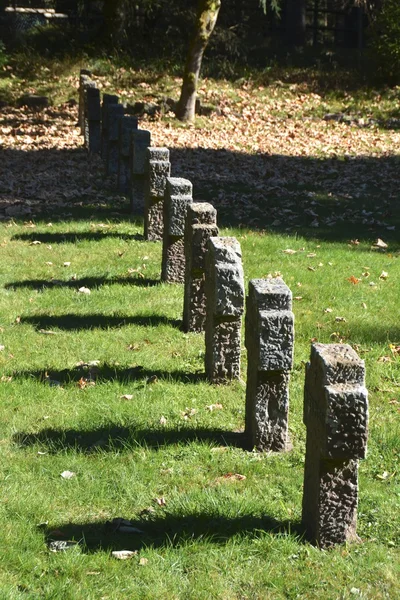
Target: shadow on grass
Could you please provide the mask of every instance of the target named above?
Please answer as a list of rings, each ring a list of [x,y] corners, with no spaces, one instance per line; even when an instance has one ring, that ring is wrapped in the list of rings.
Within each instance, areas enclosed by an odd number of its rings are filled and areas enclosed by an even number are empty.
[[[53,289],[56,287],[65,287],[75,289],[82,287],[87,287],[93,289],[108,285],[129,285],[139,287],[153,287],[160,284],[160,280],[147,278],[133,277],[87,277],[73,280],[46,279],[32,279],[10,282],[4,285],[5,289],[11,289],[28,288],[36,290]]]
[[[74,429],[68,430],[47,428],[35,433],[18,432],[13,437],[13,442],[23,448],[38,444],[45,448],[51,453],[63,452],[68,449],[85,453],[91,453],[97,451],[113,451],[142,447],[157,450],[165,446],[186,445],[196,442],[204,442],[212,446],[235,447],[250,450],[243,432],[233,432],[220,429],[192,428],[149,430],[136,429],[134,425],[130,427],[110,424],[109,426],[88,430]]]
[[[176,328],[181,328],[181,321],[176,319],[172,319],[162,315],[135,315],[131,316],[119,315],[111,315],[91,314],[85,315],[67,314],[57,316],[41,315],[22,317],[20,319],[20,323],[30,324],[39,330],[50,330],[54,329],[67,330],[78,330],[101,329],[105,330],[130,325],[134,325],[146,327],[157,327],[161,325],[167,325]]]
[[[234,536],[250,538],[256,538],[266,532],[271,534],[291,537],[299,542],[304,542],[304,529],[300,523],[288,521],[280,521],[268,515],[262,516],[245,515],[236,517],[230,517],[218,514],[205,512],[191,514],[183,516],[167,513],[161,517],[141,518],[130,520],[130,526],[138,529],[139,533],[127,534],[119,533],[115,522],[104,521],[81,523],[55,524],[44,531],[45,538],[48,545],[55,540],[72,540],[78,542],[83,552],[92,553],[99,551],[138,550],[146,548],[179,547],[194,541],[204,543],[225,544]]]
[[[13,377],[19,379],[35,379],[51,386],[55,386],[79,382],[82,378],[88,382],[95,382],[100,383],[110,381],[126,382],[141,381],[144,385],[154,383],[158,380],[162,380],[185,383],[198,383],[206,380],[204,373],[190,373],[178,370],[174,371],[152,370],[146,369],[140,365],[125,368],[119,366],[103,365],[97,366],[79,365],[72,369],[54,370],[53,369],[32,371],[22,371],[13,373]]]
[[[118,239],[144,241],[144,236],[140,234],[121,233],[109,231],[100,232],[94,231],[86,231],[84,232],[49,233],[26,233],[14,235],[11,239],[13,241],[29,241],[27,242],[37,241],[48,244],[67,243],[74,243],[82,241],[100,241],[109,238],[116,238]]]

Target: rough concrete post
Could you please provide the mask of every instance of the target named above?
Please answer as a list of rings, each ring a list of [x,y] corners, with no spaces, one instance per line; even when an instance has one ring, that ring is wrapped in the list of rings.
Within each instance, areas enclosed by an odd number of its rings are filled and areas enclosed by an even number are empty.
[[[158,241],[163,239],[163,211],[164,193],[166,185],[166,179],[170,176],[171,168],[171,164],[169,161],[169,150],[166,148],[147,148],[146,153],[146,170],[145,195],[144,236],[146,240],[153,241]]]
[[[211,237],[208,242],[207,247],[205,277],[206,304],[205,347],[205,370],[207,378],[212,382],[218,383],[222,381],[240,378],[241,336],[241,324],[244,307],[244,279],[240,243],[233,237]]]
[[[147,148],[151,146],[151,131],[138,129],[131,132],[131,138],[129,160],[129,191],[131,211],[136,213],[141,212],[143,215],[144,201],[144,188],[146,168],[146,154]]]
[[[107,174],[118,174],[118,165],[119,153],[118,149],[119,127],[119,121],[123,118],[124,112],[124,107],[120,104],[108,104],[106,108],[106,112],[107,132],[108,136],[107,141],[106,170]]]
[[[192,203],[192,185],[189,180],[181,178],[173,178],[169,177],[166,181],[166,187],[164,197],[164,223],[163,240],[161,280],[168,283],[184,282],[185,270],[184,235],[187,210],[188,205]]]
[[[128,191],[129,171],[129,157],[131,141],[131,135],[133,130],[137,130],[138,126],[138,119],[134,116],[125,116],[119,120],[119,150],[118,173],[118,179],[117,183],[119,191],[124,192]]]
[[[100,153],[101,145],[101,117],[100,94],[100,90],[96,87],[86,87],[85,90],[85,145],[90,153]]]
[[[358,493],[358,459],[365,458],[368,432],[368,395],[365,385],[365,368],[364,363],[350,346],[345,344],[312,344],[311,357],[306,369],[304,404],[304,421],[307,431],[306,453],[303,498],[302,521],[309,539],[321,547],[325,548],[357,539],[356,532]]]
[[[217,213],[216,209],[209,203],[193,203],[188,205],[185,227],[184,247],[185,255],[185,275],[183,321],[183,331],[199,332],[204,331],[205,326],[206,308],[205,285],[205,257],[209,238],[218,236],[218,228],[216,223]]]
[[[292,312],[292,293],[281,278],[255,279],[249,282],[249,293],[246,300],[245,339],[248,361],[247,372],[245,433],[250,446],[262,451],[284,451],[288,448],[289,373],[293,363],[294,333],[294,316]]]
[[[107,112],[107,106],[111,104],[118,104],[119,98],[117,95],[103,94],[103,100],[101,110],[101,157],[105,160],[107,156],[108,140]]]
[[[78,124],[81,130],[81,134],[83,135],[84,129],[84,106],[85,102],[84,93],[84,84],[89,81],[92,74],[89,70],[85,69],[81,69],[80,72],[78,93],[79,97],[78,115]]]
[[[93,81],[89,79],[86,79],[83,84],[83,125],[81,129],[82,134],[84,139],[84,145],[88,150],[89,144],[89,136],[88,115],[88,109],[87,105],[88,97],[88,89],[97,89],[97,84]]]

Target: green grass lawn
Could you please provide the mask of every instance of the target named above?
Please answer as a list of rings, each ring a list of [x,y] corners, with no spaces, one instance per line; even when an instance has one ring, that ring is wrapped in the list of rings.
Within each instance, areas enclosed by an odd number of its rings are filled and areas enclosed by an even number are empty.
[[[278,183],[265,203],[252,192],[251,204],[229,206],[229,200],[247,194],[242,182],[226,180],[221,175],[235,169],[237,155],[220,170],[219,186],[206,169],[197,175],[201,197],[217,203],[223,235],[235,235],[241,243],[246,281],[280,273],[293,292],[296,336],[294,365],[290,387],[290,436],[294,448],[286,454],[260,454],[243,450],[245,382],[212,387],[204,379],[204,335],[182,333],[183,286],[160,284],[161,245],[142,241],[143,223],[128,216],[127,204],[105,188],[101,202],[87,201],[79,208],[80,194],[62,209],[50,205],[28,218],[0,221],[0,447],[0,599],[58,600],[193,599],[241,600],[299,598],[400,598],[400,491],[399,480],[400,412],[400,262],[398,230],[399,200],[394,179],[398,148],[393,146],[380,175],[383,181],[390,167],[392,180],[357,196],[350,166],[341,171],[340,156],[332,173],[332,157],[324,165],[314,153],[310,166],[318,171],[307,172],[308,163],[286,162],[293,178],[285,189]],[[303,539],[301,508],[306,430],[302,422],[304,371],[312,339],[325,343],[341,341],[351,344],[365,361],[370,405],[370,434],[367,460],[361,461],[358,526],[361,543],[321,552]],[[174,126],[167,120],[147,125],[172,148],[183,170],[182,141],[171,136],[197,132]],[[89,171],[102,189],[100,169],[80,151],[81,171]],[[130,520],[138,532],[121,534],[111,520],[121,517]],[[312,187],[325,178],[338,182],[332,196]],[[55,540],[79,542],[64,552],[52,553],[48,545]],[[263,157],[243,153],[244,165],[258,172]],[[110,554],[116,550],[134,550],[132,559],[120,562]],[[262,176],[267,186],[272,186],[274,159],[273,155]],[[377,236],[390,244],[385,252],[370,248]],[[379,174],[378,160],[365,159],[366,178],[371,163]],[[190,169],[199,157],[195,152],[187,172],[173,173],[193,178]],[[269,210],[280,223],[268,226]],[[243,347],[242,375],[246,375],[246,354]],[[75,473],[69,480],[61,476],[66,470]],[[329,219],[333,211],[347,218]],[[304,168],[305,181],[295,181]],[[79,293],[81,286],[90,289],[90,294]],[[281,215],[296,214],[292,222]],[[309,225],[317,217],[320,227]]]

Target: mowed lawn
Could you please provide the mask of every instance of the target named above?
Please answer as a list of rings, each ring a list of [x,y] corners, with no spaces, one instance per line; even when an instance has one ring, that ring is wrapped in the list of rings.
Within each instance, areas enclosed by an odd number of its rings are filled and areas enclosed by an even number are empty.
[[[131,217],[126,199],[116,193],[113,178],[105,178],[100,160],[85,155],[76,126],[76,108],[63,104],[38,115],[8,107],[0,114],[5,168],[0,175],[0,258],[0,444],[0,597],[5,599],[120,600],[128,598],[167,599],[399,598],[399,532],[400,354],[399,133],[381,124],[343,123],[324,120],[321,110],[342,110],[341,100],[280,81],[261,85],[206,82],[201,94],[218,94],[225,114],[204,118],[194,127],[182,127],[169,115],[140,125],[151,130],[154,144],[170,146],[173,175],[193,180],[195,200],[210,200],[218,209],[222,235],[236,236],[242,247],[245,279],[281,275],[292,291],[295,317],[295,358],[290,389],[290,434],[293,450],[284,454],[262,454],[245,450],[243,435],[246,368],[246,354],[243,342],[242,381],[214,387],[204,380],[204,337],[181,332],[183,286],[160,284],[161,244],[144,242],[142,217]],[[349,343],[365,361],[370,405],[369,455],[360,464],[358,531],[360,543],[322,552],[305,541],[300,521],[306,432],[302,420],[304,369],[312,341]],[[376,97],[372,92],[360,99],[358,119],[370,114]],[[76,93],[77,66],[60,92],[63,101]],[[122,84],[97,66],[99,81],[109,78],[113,90]],[[119,550],[135,551],[129,560],[117,560],[111,552]],[[65,551],[53,552],[55,541],[72,542]],[[128,520],[128,534],[121,531],[119,518]],[[385,98],[387,113],[398,99]],[[137,87],[155,95],[164,90]]]

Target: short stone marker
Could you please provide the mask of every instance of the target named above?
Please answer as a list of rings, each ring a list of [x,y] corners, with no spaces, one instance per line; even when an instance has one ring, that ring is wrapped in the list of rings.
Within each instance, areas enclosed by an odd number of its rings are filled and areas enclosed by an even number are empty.
[[[101,117],[100,94],[100,90],[96,87],[85,87],[85,125],[84,129],[85,135],[85,146],[89,151],[91,153],[100,153],[101,147]]]
[[[107,156],[108,141],[107,118],[107,106],[111,104],[118,104],[119,98],[117,95],[103,94],[103,99],[101,109],[101,157],[105,160]]]
[[[302,517],[308,538],[322,548],[327,548],[334,545],[357,540],[356,529],[358,494],[358,460],[365,457],[368,433],[368,395],[365,385],[365,364],[348,344],[316,344],[311,346],[311,358],[306,368],[304,407],[304,421],[307,431]]]
[[[85,69],[81,69],[79,79],[79,88],[78,93],[79,97],[78,116],[78,124],[81,130],[81,134],[85,133],[84,132],[84,108],[85,104],[84,89],[84,84],[89,82],[92,74],[89,70]]]
[[[205,258],[207,250],[207,243],[210,237],[218,237],[217,216],[217,211],[210,203],[197,203],[188,204],[185,228],[184,244],[185,260],[185,276],[183,322],[183,330],[187,332],[199,332],[204,331],[206,314],[205,277]]]
[[[145,214],[144,221],[144,236],[147,241],[159,241],[163,239],[163,226],[164,218],[163,213],[164,193],[166,185],[166,179],[170,176],[171,168],[171,164],[169,161],[169,150],[166,148],[161,148],[151,147],[146,150]]]
[[[108,104],[106,107],[107,140],[106,170],[107,174],[118,174],[119,152],[118,144],[119,134],[119,121],[124,117],[124,107],[120,104]]]
[[[97,89],[97,84],[93,81],[89,79],[85,79],[82,87],[83,91],[83,123],[81,129],[81,134],[83,135],[85,148],[88,148],[89,144],[88,115],[87,110],[88,90],[91,89]]]
[[[205,345],[205,370],[207,378],[212,382],[216,383],[240,378],[241,334],[241,324],[244,307],[244,278],[240,245],[235,237],[212,237],[208,240],[207,247],[205,277],[206,303]]]
[[[193,189],[192,184],[188,179],[168,177],[166,181],[166,187],[164,195],[164,222],[163,239],[162,262],[161,280],[165,282],[174,283],[183,283],[185,278],[185,263],[184,240],[185,224],[188,205],[192,203],[192,195]]]
[[[294,335],[294,316],[292,312],[292,295],[290,290],[281,278],[268,278],[266,279],[254,279],[249,282],[249,293],[246,300],[245,339],[248,356],[246,396],[245,434],[250,445],[260,451],[283,451],[288,449],[289,374],[293,363]]]
[[[118,173],[117,186],[119,191],[124,192],[128,191],[129,173],[129,159],[131,140],[131,135],[133,130],[137,130],[138,126],[138,117],[125,115],[122,119],[119,120],[119,140],[118,138],[119,148]]]
[[[132,131],[131,135],[129,159],[129,179],[128,183],[131,211],[135,213],[141,212],[143,215],[145,189],[146,159],[146,151],[151,145],[151,135],[150,131],[137,129]]]

